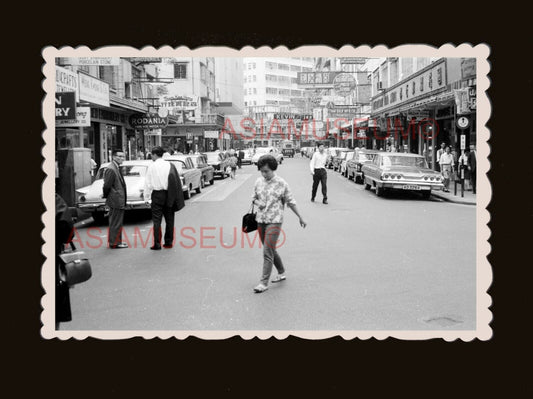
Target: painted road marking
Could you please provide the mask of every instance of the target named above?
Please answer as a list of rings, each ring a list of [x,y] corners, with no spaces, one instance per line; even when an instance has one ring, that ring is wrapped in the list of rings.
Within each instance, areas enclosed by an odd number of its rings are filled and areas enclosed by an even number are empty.
[[[253,175],[251,174],[237,174],[235,179],[228,178],[224,181],[214,187],[213,189],[199,195],[193,197],[189,202],[201,202],[222,201],[224,200],[244,183],[248,179]]]

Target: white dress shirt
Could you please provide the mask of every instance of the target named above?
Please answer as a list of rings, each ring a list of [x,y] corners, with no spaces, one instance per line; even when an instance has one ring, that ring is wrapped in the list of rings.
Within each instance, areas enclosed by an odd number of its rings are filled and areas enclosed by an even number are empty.
[[[148,168],[145,178],[145,182],[144,195],[145,201],[150,201],[151,197],[152,191],[157,190],[168,190],[168,181],[170,169],[170,162],[166,161],[161,158],[157,158]]]
[[[328,155],[325,151],[321,154],[320,151],[316,151],[313,155],[311,160],[310,163],[310,169],[313,174],[315,169],[325,168],[325,166]]]

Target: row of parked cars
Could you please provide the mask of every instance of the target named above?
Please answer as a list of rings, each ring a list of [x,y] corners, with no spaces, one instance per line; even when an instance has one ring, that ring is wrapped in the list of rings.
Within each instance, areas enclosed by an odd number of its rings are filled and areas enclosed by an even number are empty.
[[[185,199],[189,199],[193,192],[198,193],[207,185],[214,185],[216,176],[224,179],[230,175],[228,170],[230,153],[226,152],[215,151],[198,154],[182,155],[184,154],[166,156],[163,160],[174,163],[180,176]],[[149,209],[145,202],[143,194],[146,174],[148,167],[152,162],[151,160],[132,160],[122,162],[121,167],[127,190],[127,209],[131,210],[138,209]],[[82,210],[91,213],[97,223],[103,222],[107,211],[103,194],[103,176],[110,163],[105,163],[100,166],[94,181],[91,185],[78,189],[76,206]],[[248,152],[248,157],[243,159],[243,163],[251,163],[251,154]]]
[[[396,153],[364,149],[328,148],[326,167],[338,172],[349,180],[352,180],[356,183],[363,184],[366,190],[374,189],[377,196],[381,196],[390,190],[403,190],[420,192],[424,198],[428,199],[431,195],[432,190],[440,190],[444,188],[442,174],[429,168],[425,157],[421,155],[408,153]]]

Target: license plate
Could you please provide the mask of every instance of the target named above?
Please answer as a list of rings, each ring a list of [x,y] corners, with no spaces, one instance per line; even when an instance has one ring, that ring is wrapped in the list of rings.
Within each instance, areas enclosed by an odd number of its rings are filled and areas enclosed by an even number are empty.
[[[416,185],[404,185],[403,188],[405,190],[421,190],[420,186]]]

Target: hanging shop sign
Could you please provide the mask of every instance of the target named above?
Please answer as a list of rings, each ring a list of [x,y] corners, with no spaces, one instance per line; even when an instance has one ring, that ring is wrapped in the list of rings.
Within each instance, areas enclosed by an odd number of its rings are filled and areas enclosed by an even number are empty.
[[[77,107],[75,113],[75,119],[69,120],[56,120],[56,127],[89,127],[91,124],[91,111],[90,107]]]
[[[351,74],[347,73],[339,73],[334,79],[333,83],[334,93],[342,97],[346,97],[352,93],[355,88],[356,84],[356,80]]]
[[[476,58],[462,58],[461,61],[461,73],[462,79],[464,79],[477,76],[476,75]]]
[[[74,92],[61,92],[55,94],[55,116],[56,120],[71,120],[76,118],[75,114],[76,110],[76,100]]]
[[[460,115],[465,114],[470,112],[469,105],[469,90],[467,89],[457,89],[459,90],[454,90],[455,99],[457,110],[457,114]]]
[[[79,97],[80,101],[86,101],[95,104],[110,107],[109,94],[109,84],[99,79],[93,77],[84,73],[78,72],[79,78]]]
[[[129,117],[129,123],[132,128],[141,129],[160,129],[165,128],[168,124],[168,117],[162,117],[157,114],[146,113],[148,114],[134,114]]]
[[[60,63],[68,65],[91,66],[116,66],[120,65],[120,57],[69,57],[67,58],[61,58]]]
[[[127,61],[128,60],[133,63],[160,63],[162,62],[162,58],[160,57],[127,57]]]
[[[167,110],[169,115],[177,117],[177,124],[196,123],[197,121],[201,121],[201,103],[198,96],[163,96],[160,100],[160,109]]]
[[[336,105],[328,109],[328,117],[331,118],[352,118],[356,116],[358,110],[358,106],[350,105]]]
[[[78,85],[79,85],[77,73],[65,68],[56,65],[56,92],[75,92],[76,96],[76,101],[79,101]]]
[[[462,116],[458,118],[456,122],[458,127],[463,130],[464,129],[468,128],[470,122],[469,118],[465,117],[466,116]]]
[[[367,60],[367,58],[361,57],[341,57],[340,59],[340,63],[343,64],[365,64]]]

